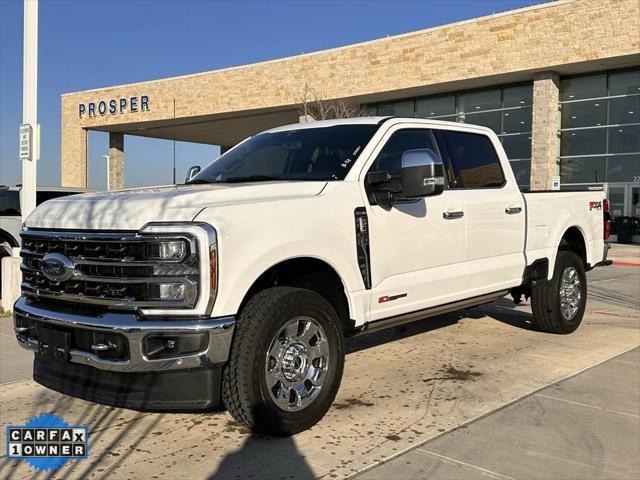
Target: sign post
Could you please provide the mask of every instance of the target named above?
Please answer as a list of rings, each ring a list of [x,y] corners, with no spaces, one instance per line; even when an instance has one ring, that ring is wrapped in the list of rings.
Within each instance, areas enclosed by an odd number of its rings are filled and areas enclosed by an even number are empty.
[[[30,213],[36,208],[36,162],[39,156],[39,130],[37,122],[37,54],[38,32],[38,0],[24,0],[23,64],[23,121],[20,127],[20,148],[19,157],[22,163],[21,211],[23,223]]]

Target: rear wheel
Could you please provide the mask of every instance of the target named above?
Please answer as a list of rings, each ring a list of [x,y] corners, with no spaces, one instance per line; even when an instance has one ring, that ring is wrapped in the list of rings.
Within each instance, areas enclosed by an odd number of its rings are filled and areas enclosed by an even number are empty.
[[[344,358],[343,341],[339,319],[333,308],[323,297],[312,291],[288,287],[275,287],[260,292],[250,299],[239,316],[229,361],[223,373],[223,402],[234,418],[256,431],[279,435],[291,435],[307,429],[319,421],[332,404],[338,389],[342,375]]]
[[[586,306],[587,290],[586,274],[582,260],[574,252],[560,251],[557,256],[553,276],[550,281],[537,283],[532,289],[532,297],[531,302],[534,321],[541,330],[552,333],[566,334],[575,331],[581,323]]]

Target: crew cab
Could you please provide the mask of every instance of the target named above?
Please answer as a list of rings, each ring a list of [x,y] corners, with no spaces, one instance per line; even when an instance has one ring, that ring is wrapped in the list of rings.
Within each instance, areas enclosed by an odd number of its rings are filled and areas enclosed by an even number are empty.
[[[15,304],[14,323],[19,344],[35,352],[34,380],[52,389],[96,402],[142,410],[196,410],[226,407],[236,419],[256,431],[288,435],[310,427],[321,419],[335,398],[342,377],[346,337],[492,301],[510,294],[515,302],[531,297],[532,321],[543,331],[564,334],[574,331],[582,321],[587,295],[585,271],[611,262],[607,260],[608,204],[602,191],[521,192],[499,140],[491,130],[479,126],[423,119],[374,117],[303,123],[276,128],[246,139],[199,171],[194,168],[186,184],[88,194],[55,199],[40,206],[28,218],[22,234],[22,295]]]

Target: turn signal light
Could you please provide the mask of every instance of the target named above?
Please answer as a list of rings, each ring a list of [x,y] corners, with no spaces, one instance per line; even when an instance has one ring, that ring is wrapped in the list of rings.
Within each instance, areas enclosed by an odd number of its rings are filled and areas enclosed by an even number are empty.
[[[212,291],[217,291],[218,268],[217,246],[215,245],[210,248],[210,281]]]

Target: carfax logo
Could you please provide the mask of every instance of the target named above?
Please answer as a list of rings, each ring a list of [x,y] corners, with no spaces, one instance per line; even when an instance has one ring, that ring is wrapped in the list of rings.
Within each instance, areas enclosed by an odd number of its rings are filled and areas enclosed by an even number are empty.
[[[55,415],[46,414],[35,417],[24,425],[10,425],[6,426],[7,440],[7,459],[22,460],[41,471],[46,471],[59,468],[68,460],[86,459],[88,454],[88,429],[86,425],[78,426],[71,426],[61,418]]]

